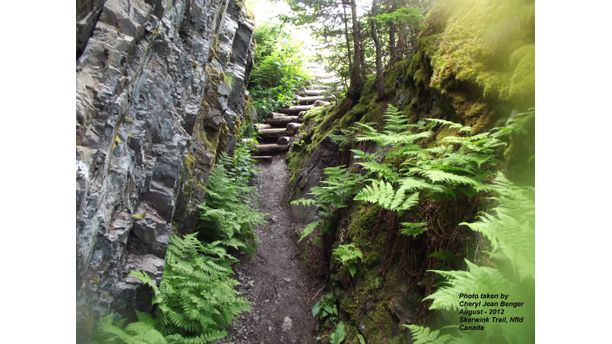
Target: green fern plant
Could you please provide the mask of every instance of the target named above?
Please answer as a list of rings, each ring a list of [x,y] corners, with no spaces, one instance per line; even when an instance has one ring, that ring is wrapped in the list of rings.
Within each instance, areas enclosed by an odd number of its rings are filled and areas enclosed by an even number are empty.
[[[154,302],[157,306],[157,317],[162,329],[169,343],[210,343],[226,336],[225,330],[237,315],[249,309],[249,305],[246,299],[237,294],[234,287],[239,283],[231,277],[232,271],[230,265],[237,260],[227,253],[220,242],[204,244],[197,239],[196,234],[190,234],[183,237],[173,236],[167,251],[163,277],[159,286],[145,273],[136,271],[130,274],[154,290]]]
[[[444,340],[454,343],[494,342],[499,343],[524,343],[533,341],[534,330],[533,325],[535,264],[534,249],[534,221],[535,217],[534,194],[533,188],[516,186],[503,175],[499,173],[490,187],[494,195],[491,199],[497,204],[494,208],[482,214],[476,222],[462,224],[484,236],[490,244],[489,254],[492,262],[491,266],[479,265],[466,260],[467,270],[446,271],[432,270],[445,279],[446,283],[424,299],[433,301],[430,309],[448,312],[456,317],[460,306],[460,293],[509,294],[510,301],[521,301],[526,303],[520,308],[505,308],[504,317],[526,316],[522,323],[514,323],[510,326],[498,323],[487,324],[487,331],[464,331],[450,332]],[[408,324],[416,343],[437,343],[435,337],[441,332]],[[478,308],[486,312],[487,308],[483,305]]]
[[[348,206],[347,201],[355,194],[356,190],[363,181],[363,177],[356,173],[351,172],[346,167],[340,166],[335,167],[329,167],[324,169],[324,178],[319,185],[312,188],[309,194],[310,198],[304,198],[295,200],[291,202],[292,205],[303,206],[313,206],[317,208],[317,213],[320,219],[307,225],[302,231],[299,242],[309,235],[326,219],[330,218],[334,214],[336,210],[344,208]]]
[[[337,248],[333,250],[333,256],[341,265],[347,269],[352,278],[357,272],[360,263],[363,259],[363,255],[360,249],[352,243],[350,244],[340,244]]]
[[[249,252],[253,252],[255,247],[254,228],[265,221],[263,215],[251,207],[248,202],[248,198],[253,189],[247,184],[253,172],[247,167],[228,171],[223,163],[219,163],[214,168],[208,182],[204,202],[197,206],[201,209],[199,228],[202,238],[206,241],[221,241],[224,245]]]
[[[503,137],[509,133],[505,130],[497,129],[484,133],[472,135],[472,128],[442,119],[429,119],[415,123],[410,123],[409,119],[390,104],[384,116],[384,128],[379,131],[367,124],[357,124],[355,130],[359,133],[355,136],[357,142],[370,141],[379,144],[384,154],[373,154],[354,149],[352,151],[357,164],[364,170],[367,183],[355,196],[354,200],[376,204],[386,210],[403,213],[418,205],[421,199],[454,199],[460,194],[471,197],[482,191],[488,191],[487,182],[493,175],[493,168],[499,159],[504,142]],[[415,227],[411,225],[402,227],[402,233],[413,237],[425,232],[426,226]],[[448,127],[453,134],[440,139],[432,140],[435,127]]]
[[[93,344],[168,344],[163,335],[155,327],[155,323],[153,319],[143,313],[137,312],[139,320],[126,325],[126,320],[118,317],[114,314],[110,314],[99,319],[96,330],[92,340]]]

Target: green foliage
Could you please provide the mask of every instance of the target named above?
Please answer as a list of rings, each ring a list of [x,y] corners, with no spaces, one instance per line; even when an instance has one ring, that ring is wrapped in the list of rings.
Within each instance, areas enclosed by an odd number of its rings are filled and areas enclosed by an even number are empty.
[[[254,33],[255,49],[254,65],[249,80],[249,89],[254,100],[253,106],[261,118],[283,106],[287,106],[294,98],[295,92],[306,84],[308,77],[302,67],[303,57],[300,52],[300,47],[291,42],[288,34],[284,31],[282,26],[265,25],[256,28]]]
[[[411,331],[414,344],[440,344],[453,343],[455,339],[449,335],[441,335],[439,330],[434,330],[433,332],[430,328],[410,324],[412,325],[403,325]]]
[[[527,315],[522,323],[515,323],[509,326],[497,323],[488,324],[485,333],[478,331],[460,331],[453,334],[453,343],[495,342],[504,343],[519,343],[532,342],[534,331],[533,324],[535,263],[534,250],[535,209],[533,188],[516,186],[499,173],[493,182],[491,188],[494,194],[492,198],[496,205],[493,209],[481,215],[477,222],[463,224],[481,234],[490,242],[491,266],[479,265],[466,261],[467,271],[434,271],[446,279],[446,284],[424,299],[433,301],[430,309],[458,313],[461,293],[509,294],[509,301],[524,301],[525,305],[520,308],[505,308],[504,316],[510,317]],[[433,343],[438,332],[409,325],[416,343]],[[476,308],[486,310],[488,307],[481,306]],[[426,342],[427,335],[434,338]]]
[[[364,153],[358,150],[352,150],[358,165],[362,166],[371,182],[361,189],[354,199],[375,204],[384,209],[399,212],[407,211],[418,204],[421,196],[428,198],[454,198],[460,193],[471,197],[480,191],[486,190],[485,181],[489,178],[501,152],[500,148],[506,144],[500,139],[509,132],[505,129],[496,129],[482,134],[470,135],[472,128],[441,119],[428,119],[422,122],[413,123],[394,106],[389,105],[385,113],[383,130],[379,131],[370,125],[358,123],[355,129],[359,132],[356,137],[357,142],[374,142],[381,146],[386,153],[381,160],[377,155]],[[452,133],[431,143],[436,126]],[[425,231],[424,227],[403,228],[403,234],[415,236]]]
[[[314,305],[312,309],[312,313],[314,317],[320,320],[328,320],[335,321],[338,316],[337,300],[335,294],[331,292],[322,296]]]
[[[409,236],[415,237],[423,233],[427,230],[427,223],[425,222],[414,223],[412,222],[402,222],[401,225],[400,233],[404,235]]]
[[[410,26],[414,30],[418,30],[423,19],[423,15],[422,11],[418,8],[410,7],[401,7],[401,8],[388,12],[379,14],[371,18],[379,24],[385,25],[389,25],[397,23],[404,23]]]
[[[337,209],[341,209],[347,207],[347,202],[354,194],[356,189],[362,181],[362,176],[351,172],[347,168],[340,166],[335,167],[329,167],[324,169],[324,173],[325,177],[318,186],[313,187],[309,194],[313,198],[295,200],[291,202],[292,205],[305,206],[313,206],[317,207],[317,213],[322,220],[331,217]],[[316,221],[307,225],[302,231],[301,240],[313,232],[320,223],[320,221]]]
[[[97,327],[93,339],[93,343],[106,344],[167,344],[167,341],[159,331],[155,329],[153,320],[142,313],[138,313],[139,321],[130,323],[125,327],[125,319],[118,318],[114,314],[110,314],[99,319]]]
[[[344,324],[341,320],[337,325],[335,330],[330,336],[330,344],[341,344],[344,342],[346,334],[345,331],[345,326]]]
[[[407,196],[404,187],[394,191],[394,187],[388,182],[380,180],[374,180],[370,185],[366,186],[356,195],[354,199],[357,200],[376,204],[385,209],[396,211],[404,211],[409,209],[418,204],[419,197],[419,193],[414,193]]]
[[[173,236],[167,251],[163,278],[158,288],[147,274],[140,272],[132,272],[131,275],[152,288],[154,292],[154,298],[153,303],[157,305],[157,316],[160,327],[165,334],[169,343],[210,343],[226,336],[225,330],[237,315],[249,308],[247,300],[237,294],[234,288],[239,282],[231,278],[232,272],[230,264],[236,261],[233,257],[226,253],[220,242],[204,244],[197,239],[196,234],[190,234],[183,237]]]
[[[360,249],[352,243],[350,244],[340,244],[337,248],[333,250],[333,256],[342,266],[346,267],[352,277],[354,277],[357,271],[359,264],[363,259],[363,255]]]
[[[201,209],[199,229],[201,233],[200,237],[207,241],[221,241],[222,244],[235,249],[241,249],[251,253],[254,249],[255,243],[253,232],[255,226],[264,222],[263,216],[249,205],[248,201],[253,189],[248,185],[255,172],[254,163],[250,155],[250,148],[253,143],[249,140],[242,140],[236,146],[232,157],[222,156],[218,164],[216,164],[209,178],[205,197],[203,203],[197,206]]]

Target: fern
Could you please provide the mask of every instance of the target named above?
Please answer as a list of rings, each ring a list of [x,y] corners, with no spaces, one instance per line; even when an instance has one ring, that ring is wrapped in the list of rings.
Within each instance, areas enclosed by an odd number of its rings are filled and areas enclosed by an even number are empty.
[[[352,244],[340,244],[337,248],[333,250],[333,256],[342,266],[346,267],[352,277],[354,277],[357,272],[358,267],[359,263],[363,260],[363,255],[360,249],[351,243]]]
[[[199,241],[194,233],[181,237],[174,235],[168,248],[163,278],[158,288],[149,276],[140,272],[132,272],[131,275],[138,278],[141,282],[151,287],[155,293],[154,304],[158,305],[157,316],[167,337],[169,343],[211,343],[225,336],[225,328],[229,326],[235,317],[242,312],[249,309],[248,301],[237,294],[234,288],[239,282],[231,278],[232,272],[230,264],[235,260],[225,252],[221,242],[204,244]]]
[[[318,227],[321,222],[322,221],[319,220],[312,222],[307,225],[303,228],[299,239],[298,238],[298,242],[300,242],[307,237]]]
[[[415,237],[423,233],[427,230],[427,223],[425,222],[414,223],[410,222],[405,222],[401,223],[401,229],[400,231],[403,235]]]
[[[310,223],[303,229],[299,241],[303,240],[315,230],[323,220],[332,216],[336,210],[344,208],[348,206],[347,201],[355,194],[356,190],[363,181],[363,177],[358,174],[350,172],[347,168],[340,166],[330,167],[324,169],[324,178],[319,185],[312,188],[309,194],[312,198],[305,198],[294,200],[290,204],[300,206],[315,206],[317,209],[317,214],[321,220]]]
[[[411,331],[414,344],[440,344],[453,343],[456,339],[449,335],[442,335],[439,330],[432,330],[426,327],[411,324],[409,325],[403,325]]]
[[[446,284],[424,299],[432,301],[431,309],[457,313],[460,308],[461,293],[472,294],[497,294],[501,292],[509,294],[511,301],[524,301],[525,305],[520,308],[505,308],[504,316],[528,316],[522,323],[511,326],[495,323],[488,324],[486,333],[459,331],[453,341],[459,343],[486,342],[521,343],[533,341],[534,265],[534,197],[532,188],[516,186],[499,173],[490,187],[494,194],[492,200],[497,203],[494,208],[480,216],[477,222],[462,224],[481,234],[490,242],[491,250],[492,266],[482,266],[466,261],[467,271],[434,271],[445,279]],[[429,343],[426,341],[418,341],[417,336],[426,337],[429,329],[412,333],[416,343]],[[476,308],[486,311],[487,307],[481,306]]]
[[[97,327],[93,339],[93,343],[123,344],[164,344],[168,343],[164,337],[159,331],[155,329],[151,321],[141,321],[133,322],[124,327],[125,320],[118,318],[112,313],[99,319]]]
[[[387,210],[398,211],[404,211],[409,209],[418,204],[419,194],[418,192],[406,196],[406,188],[399,187],[396,191],[391,183],[379,180],[375,180],[370,185],[366,186],[355,196],[354,200],[362,201],[376,204]]]
[[[247,185],[252,172],[249,167],[251,162],[238,159],[234,155],[232,169],[227,169],[222,161],[230,159],[225,157],[215,166],[209,179],[204,202],[197,206],[201,209],[199,228],[203,239],[207,241],[213,241],[220,240],[224,243],[228,243],[227,247],[239,248],[250,253],[254,250],[255,240],[253,232],[255,227],[264,222],[264,216],[248,205],[248,199],[253,189]],[[237,149],[235,154],[239,153],[243,150]]]

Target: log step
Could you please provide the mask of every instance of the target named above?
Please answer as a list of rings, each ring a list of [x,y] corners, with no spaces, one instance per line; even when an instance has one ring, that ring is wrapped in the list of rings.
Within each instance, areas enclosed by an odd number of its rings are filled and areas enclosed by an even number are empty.
[[[303,105],[309,105],[314,103],[314,102],[318,100],[325,101],[332,100],[333,98],[329,96],[319,95],[321,96],[304,96],[306,97],[297,96],[297,100],[298,104]]]
[[[279,154],[288,151],[289,147],[289,145],[267,144],[259,144],[254,146],[256,150],[255,154],[260,155]]]
[[[279,145],[287,145],[291,142],[292,138],[289,136],[283,136],[279,137],[276,143]]]
[[[270,124],[256,123],[255,125],[256,129],[268,129],[272,127]]]
[[[271,139],[275,140],[279,138],[278,137],[282,136],[286,136],[288,134],[286,130],[286,128],[270,128],[268,129],[262,129],[258,130],[258,132],[259,136],[263,139]]]
[[[288,123],[286,127],[286,132],[290,135],[295,135],[298,133],[299,129],[302,125],[301,123]]]
[[[299,96],[321,96],[326,94],[327,92],[327,90],[323,89],[310,89],[306,90],[303,90],[299,92],[298,93]]]
[[[253,156],[253,159],[257,160],[255,161],[258,162],[264,162],[268,163],[271,162],[273,157],[269,155],[262,155],[260,156]]]
[[[303,111],[307,111],[313,108],[313,105],[298,105],[294,106],[291,106],[287,108],[282,109],[279,111],[287,115],[295,116],[299,115],[299,113]]]
[[[265,122],[269,125],[275,127],[286,127],[287,124],[295,122],[301,122],[304,120],[296,116],[288,116],[284,115],[286,116],[280,116],[266,119]]]

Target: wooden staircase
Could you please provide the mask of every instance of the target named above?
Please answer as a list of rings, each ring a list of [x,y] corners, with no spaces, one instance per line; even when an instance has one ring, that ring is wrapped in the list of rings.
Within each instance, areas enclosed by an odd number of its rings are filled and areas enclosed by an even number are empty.
[[[335,97],[330,95],[329,80],[335,80],[332,74],[326,73],[322,65],[314,64],[307,67],[314,78],[315,82],[309,87],[298,92],[296,96],[296,104],[272,113],[263,123],[256,124],[259,136],[260,142],[255,148],[254,158],[259,161],[271,161],[273,155],[277,155],[286,153],[290,147],[303,122],[303,117],[306,112],[315,107],[329,105],[331,100]]]

